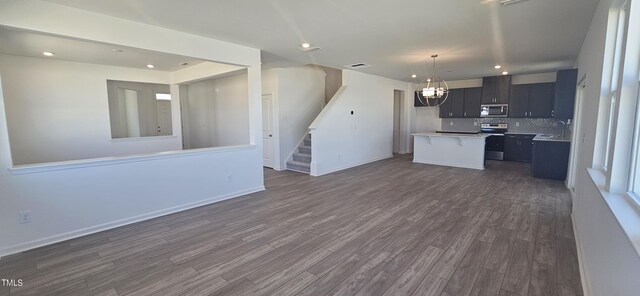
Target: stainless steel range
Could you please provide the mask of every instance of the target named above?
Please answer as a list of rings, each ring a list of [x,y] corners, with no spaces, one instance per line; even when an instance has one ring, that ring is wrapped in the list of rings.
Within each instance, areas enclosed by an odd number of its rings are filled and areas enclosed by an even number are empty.
[[[504,135],[508,130],[508,124],[504,123],[497,123],[493,124],[481,124],[481,133],[485,133],[492,134],[486,138],[485,151],[485,159],[494,160],[503,160],[505,143]]]

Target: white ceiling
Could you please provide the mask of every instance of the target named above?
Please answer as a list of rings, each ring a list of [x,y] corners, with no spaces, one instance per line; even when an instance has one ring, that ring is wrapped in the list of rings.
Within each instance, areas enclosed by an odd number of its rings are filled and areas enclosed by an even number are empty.
[[[512,74],[543,72],[572,67],[586,34],[598,0],[531,0],[502,8],[496,0],[317,0],[313,1],[295,0],[237,0],[233,1],[213,0],[126,0],[114,1],[92,0],[46,0],[51,2],[248,46],[263,49],[263,66],[267,68],[309,64],[318,64],[337,68],[354,63],[366,63],[373,66],[359,71],[410,82],[410,74],[425,75],[431,71],[429,56],[435,53],[440,55],[437,61],[437,74],[446,79],[466,79],[499,74],[492,66],[499,63]],[[298,44],[308,42],[324,50],[304,54],[298,50]]]
[[[8,28],[0,27],[0,53],[24,56],[80,62],[145,69],[147,64],[151,64],[155,66],[154,70],[171,72],[198,64],[203,61],[197,59],[145,50],[78,40],[40,34]],[[56,56],[50,57],[42,56],[44,51],[54,52]],[[179,65],[184,62],[190,63],[186,66]],[[118,53],[113,49],[123,50]]]

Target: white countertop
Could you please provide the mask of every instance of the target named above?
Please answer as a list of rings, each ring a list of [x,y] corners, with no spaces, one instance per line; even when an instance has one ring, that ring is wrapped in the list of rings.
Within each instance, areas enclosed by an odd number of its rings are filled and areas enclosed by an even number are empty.
[[[415,136],[434,137],[439,137],[460,138],[465,138],[480,139],[484,139],[492,135],[492,134],[481,133],[475,134],[450,133],[443,133],[429,132],[425,132],[423,133],[416,133],[411,135]]]

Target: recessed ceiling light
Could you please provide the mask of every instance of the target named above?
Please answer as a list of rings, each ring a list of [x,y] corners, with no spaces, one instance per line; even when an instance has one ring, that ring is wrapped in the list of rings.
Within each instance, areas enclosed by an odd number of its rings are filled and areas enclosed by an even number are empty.
[[[502,72],[502,75],[507,75],[508,73],[509,72],[506,71]]]
[[[146,67],[150,69],[152,69],[156,67],[152,64],[147,64]]]
[[[503,66],[499,65],[495,65],[494,67],[495,69],[499,69]]]
[[[50,56],[48,57],[53,56],[56,55],[52,52],[44,51],[46,52],[41,53],[45,56]]]
[[[125,51],[121,49],[113,49],[113,52],[118,52],[119,53]]]
[[[416,74],[412,74],[411,76],[412,78],[416,78],[418,76]]]
[[[309,48],[311,45],[308,43],[302,43],[301,46],[303,48]]]

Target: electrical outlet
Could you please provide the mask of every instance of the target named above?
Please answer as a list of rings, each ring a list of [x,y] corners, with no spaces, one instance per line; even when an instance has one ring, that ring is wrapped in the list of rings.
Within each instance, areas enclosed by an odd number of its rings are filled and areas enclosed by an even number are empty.
[[[453,126],[454,124],[454,122],[452,120],[450,123],[450,126]]]
[[[31,223],[31,211],[22,211],[20,212],[19,213],[19,223],[22,224],[26,224]]]
[[[475,127],[476,126],[479,124],[476,122],[473,123]]]
[[[230,173],[227,178],[227,180],[230,184],[233,180],[233,177]]]
[[[516,122],[516,127],[519,127],[519,122]]]

